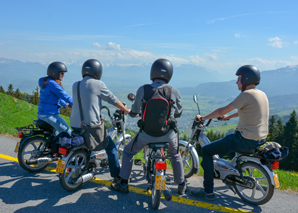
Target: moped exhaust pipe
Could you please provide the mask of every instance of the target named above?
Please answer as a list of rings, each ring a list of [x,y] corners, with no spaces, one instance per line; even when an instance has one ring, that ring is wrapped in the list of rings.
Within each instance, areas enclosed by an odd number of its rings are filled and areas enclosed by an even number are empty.
[[[73,183],[75,184],[79,184],[84,183],[92,179],[95,175],[95,174],[91,172],[92,173],[88,173],[84,175],[82,175],[82,176],[77,179],[79,180],[75,180],[77,181]]]
[[[43,164],[52,162],[56,160],[58,160],[58,158],[44,157],[40,158],[34,159],[25,160],[27,161],[24,163],[29,164]]]
[[[163,192],[164,196],[167,201],[170,201],[172,198],[172,193],[169,187],[166,185],[166,187],[164,191]]]

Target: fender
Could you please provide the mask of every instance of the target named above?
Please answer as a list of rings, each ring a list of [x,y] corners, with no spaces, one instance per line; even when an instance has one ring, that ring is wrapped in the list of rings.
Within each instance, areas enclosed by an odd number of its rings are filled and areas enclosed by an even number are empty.
[[[199,158],[196,150],[194,146],[190,144],[189,145],[189,149],[191,153],[194,158],[194,168],[198,169],[197,170],[198,173],[199,169]],[[188,142],[183,140],[179,140],[179,144],[181,144],[185,146],[186,147],[188,143]]]
[[[43,138],[45,137],[37,136],[38,135],[33,136],[33,134],[31,135],[29,135],[24,138],[22,138],[20,142],[19,148],[18,152],[20,149],[27,140],[35,137],[39,137]]]
[[[123,134],[121,134],[117,139],[115,143],[117,143],[123,140]],[[131,138],[131,135],[129,134],[125,134],[125,139],[130,138]]]
[[[241,156],[240,159],[244,162],[253,162],[258,164],[264,168],[268,174],[270,178],[272,185],[276,185],[275,184],[273,177],[273,172],[269,170],[269,168],[261,163],[260,160],[261,159],[256,158],[252,158],[248,156]]]
[[[71,157],[74,152],[76,152],[76,151],[81,149],[82,150],[88,151],[88,148],[84,145],[80,145],[82,146],[73,147],[67,156],[65,156],[61,159],[64,160],[66,162],[68,162],[69,158]]]

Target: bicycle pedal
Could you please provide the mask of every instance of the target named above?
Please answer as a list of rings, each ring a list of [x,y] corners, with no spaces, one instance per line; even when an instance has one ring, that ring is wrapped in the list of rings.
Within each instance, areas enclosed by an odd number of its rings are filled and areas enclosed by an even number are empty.
[[[141,166],[143,163],[141,159],[135,159],[134,161],[134,165],[136,165]]]

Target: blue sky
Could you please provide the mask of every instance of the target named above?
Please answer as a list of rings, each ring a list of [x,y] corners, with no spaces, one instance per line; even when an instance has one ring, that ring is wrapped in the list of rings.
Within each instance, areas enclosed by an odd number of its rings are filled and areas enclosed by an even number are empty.
[[[151,0],[115,1],[95,1],[31,0],[26,1],[20,0],[0,0],[0,57],[24,61],[47,63],[54,61],[62,61],[68,64],[73,63],[81,63],[90,58],[95,58],[101,61],[105,67],[114,64],[126,66],[133,65],[150,64],[156,59],[161,57],[169,59],[176,66],[183,64],[194,64],[223,74],[232,79],[238,67],[244,64],[254,64],[262,71],[288,66],[298,65],[298,30],[297,26],[298,14],[298,1],[263,1],[257,0],[243,1],[186,1]]]

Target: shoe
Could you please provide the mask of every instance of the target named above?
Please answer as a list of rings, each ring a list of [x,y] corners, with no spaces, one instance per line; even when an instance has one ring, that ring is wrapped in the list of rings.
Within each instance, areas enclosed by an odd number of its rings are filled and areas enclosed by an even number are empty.
[[[112,183],[111,185],[111,189],[115,191],[119,191],[120,193],[127,194],[129,193],[128,184],[126,184],[122,185],[120,181],[116,183]]]
[[[198,191],[190,191],[190,195],[197,198],[208,200],[214,200],[215,198],[215,197],[214,193],[207,194],[203,189],[199,189]]]
[[[117,183],[121,181],[121,178],[119,177],[114,177],[113,181],[111,182],[113,183]]]
[[[182,195],[185,194],[185,193],[188,189],[188,187],[185,182],[183,184],[179,184],[178,187],[178,195]]]

